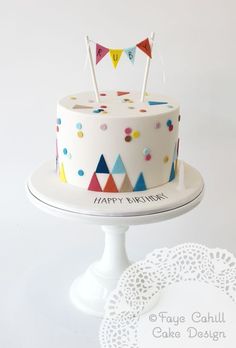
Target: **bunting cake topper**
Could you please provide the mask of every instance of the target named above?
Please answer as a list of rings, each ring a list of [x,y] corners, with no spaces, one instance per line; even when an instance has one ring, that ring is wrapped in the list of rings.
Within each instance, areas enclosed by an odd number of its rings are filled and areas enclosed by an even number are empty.
[[[109,53],[113,67],[116,69],[124,51],[124,56],[133,64],[135,63],[136,53],[137,48],[143,53],[147,56],[147,59],[143,83],[141,97],[141,101],[143,101],[146,92],[146,88],[147,80],[149,72],[150,61],[152,58],[152,47],[154,39],[154,33],[151,33],[151,42],[148,37],[134,45],[127,48],[109,48],[99,43],[93,42],[95,41],[90,40],[88,36],[85,37],[89,61],[93,84],[95,92],[97,102],[100,102],[100,99],[96,77],[94,63],[90,46],[90,43],[94,43],[96,46],[95,52],[96,56],[95,57],[96,65]]]

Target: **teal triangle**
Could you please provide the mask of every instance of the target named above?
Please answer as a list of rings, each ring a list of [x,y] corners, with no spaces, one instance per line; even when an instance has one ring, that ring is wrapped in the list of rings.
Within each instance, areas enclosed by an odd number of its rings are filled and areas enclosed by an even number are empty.
[[[118,156],[112,170],[112,174],[124,174],[126,173],[126,169],[125,168],[122,160],[119,154]]]
[[[126,48],[124,50],[129,60],[134,64],[136,51],[136,46],[132,46],[134,47]]]
[[[151,105],[159,105],[168,104],[168,102],[159,101],[161,102],[155,101],[148,101],[148,104]]]
[[[174,162],[172,162],[171,171],[169,179],[169,182],[173,180],[174,180],[175,176],[175,173]]]
[[[140,173],[140,174],[136,183],[134,187],[134,191],[143,191],[147,189],[146,186],[143,175],[143,173]]]
[[[96,169],[96,173],[109,173],[109,170],[104,157],[102,154],[101,156]]]

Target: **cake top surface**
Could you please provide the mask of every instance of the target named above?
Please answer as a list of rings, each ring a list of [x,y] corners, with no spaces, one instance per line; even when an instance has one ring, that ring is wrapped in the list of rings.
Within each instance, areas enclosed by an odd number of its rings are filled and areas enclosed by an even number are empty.
[[[140,101],[140,92],[114,91],[100,92],[100,102],[97,102],[93,92],[84,92],[68,96],[60,100],[58,104],[61,107],[79,114],[85,114],[93,116],[104,116],[120,118],[125,117],[154,116],[165,114],[175,110],[175,111],[179,111],[179,106],[177,102],[167,97],[151,93],[146,95],[143,102]]]

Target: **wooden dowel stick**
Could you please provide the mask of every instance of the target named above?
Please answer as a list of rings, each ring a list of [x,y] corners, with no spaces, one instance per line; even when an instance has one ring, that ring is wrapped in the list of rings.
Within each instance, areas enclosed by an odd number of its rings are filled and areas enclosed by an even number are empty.
[[[89,37],[87,36],[85,36],[85,40],[87,49],[87,53],[88,55],[90,68],[92,79],[94,90],[97,102],[100,102],[100,100],[98,88],[96,76],[95,71],[94,64],[93,62],[91,50],[89,41]]]
[[[147,81],[149,73],[151,58],[149,57],[147,57],[146,65],[145,70],[144,78],[143,83],[141,95],[141,102],[145,101],[144,100],[145,95],[146,91]],[[153,31],[150,36],[151,40],[152,40],[150,44],[152,50],[153,44],[153,42],[155,37],[155,33]]]

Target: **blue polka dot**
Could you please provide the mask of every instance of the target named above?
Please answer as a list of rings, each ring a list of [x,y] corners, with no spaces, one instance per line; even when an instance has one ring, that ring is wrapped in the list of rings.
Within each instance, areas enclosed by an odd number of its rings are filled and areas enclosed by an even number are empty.
[[[169,119],[166,124],[167,124],[168,128],[169,127],[172,125],[172,121]]]
[[[84,172],[81,168],[79,171],[78,169],[78,174],[79,176],[83,176],[84,174]]]
[[[59,118],[57,118],[57,124],[60,125],[61,125],[61,119]]]
[[[82,125],[79,121],[76,125],[76,128],[80,130],[81,128],[82,130]]]
[[[143,154],[146,155],[150,154],[150,149],[149,148],[145,148],[143,151]]]
[[[66,155],[67,155],[68,151],[65,147],[63,150],[63,154]]]

